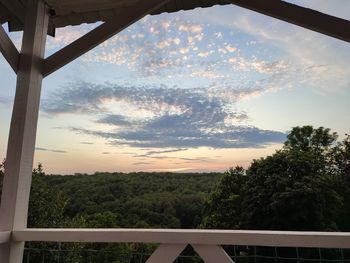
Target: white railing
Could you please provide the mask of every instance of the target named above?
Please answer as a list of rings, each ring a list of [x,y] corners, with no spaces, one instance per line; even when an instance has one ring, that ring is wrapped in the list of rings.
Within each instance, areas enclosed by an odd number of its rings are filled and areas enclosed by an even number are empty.
[[[25,229],[12,231],[12,241],[34,241],[57,242],[95,242],[118,243],[153,243],[160,244],[159,246],[147,261],[147,263],[161,263],[174,262],[187,245],[191,245],[200,257],[207,263],[233,263],[232,259],[225,252],[221,245],[236,245],[259,246],[282,247],[299,247],[322,248],[350,248],[350,232],[305,232],[283,231],[260,231],[238,230],[194,230],[172,229]],[[0,242],[9,238],[10,233],[0,232]]]

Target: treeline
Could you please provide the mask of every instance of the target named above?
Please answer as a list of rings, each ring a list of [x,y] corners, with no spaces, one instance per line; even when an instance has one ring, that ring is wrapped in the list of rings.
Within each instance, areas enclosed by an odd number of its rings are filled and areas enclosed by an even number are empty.
[[[98,172],[91,175],[85,174],[65,175],[46,175],[41,164],[33,172],[33,180],[30,199],[28,223],[28,227],[94,227],[155,228],[197,228],[202,221],[204,204],[210,192],[222,176],[222,173],[148,173],[144,172],[132,173],[106,173]]]
[[[70,218],[85,218],[89,227],[113,227],[136,228],[197,228],[202,220],[204,203],[209,193],[222,175],[218,173],[203,173],[199,174],[193,173],[178,174],[174,173],[140,173],[96,173],[92,175],[52,176],[42,176],[47,185],[56,191],[61,191],[68,199],[64,211],[64,216]]]
[[[66,176],[45,174],[43,168],[40,163],[33,171],[33,179],[29,205],[28,227],[45,228],[145,228],[198,228],[202,221],[204,204],[210,192],[222,177],[223,173],[112,173],[78,174]],[[150,244],[112,244],[68,243],[26,242],[25,262],[72,262],[77,263],[90,262],[144,262],[157,246]],[[193,254],[191,249],[184,254]],[[193,262],[189,258],[187,262]]]

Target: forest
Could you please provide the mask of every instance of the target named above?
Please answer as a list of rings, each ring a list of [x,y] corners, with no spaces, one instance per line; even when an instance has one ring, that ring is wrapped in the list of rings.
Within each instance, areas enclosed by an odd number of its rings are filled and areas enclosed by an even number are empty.
[[[45,174],[43,166],[39,164],[33,171],[33,179],[28,220],[28,227],[125,228],[197,228],[324,231],[350,231],[350,135],[345,135],[340,139],[336,133],[322,127],[303,126],[292,128],[283,147],[271,155],[253,161],[248,168],[234,166],[223,173],[113,173],[77,174],[66,176]],[[143,262],[156,246],[148,244],[80,244],[27,242],[25,262],[43,262]],[[226,249],[236,262],[348,262],[350,255],[348,250],[250,247],[235,247]],[[183,254],[182,262],[200,262],[189,247]],[[0,167],[0,183],[6,164],[5,160]]]

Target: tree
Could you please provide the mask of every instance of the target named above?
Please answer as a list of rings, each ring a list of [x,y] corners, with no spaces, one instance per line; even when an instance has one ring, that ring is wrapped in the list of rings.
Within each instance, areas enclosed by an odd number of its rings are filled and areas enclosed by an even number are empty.
[[[340,209],[338,222],[339,228],[343,231],[350,231],[350,223],[349,225],[350,219],[350,135],[346,135],[343,141],[339,143],[336,147],[333,148],[332,155],[332,168],[334,172],[338,174],[338,182],[339,180],[338,188],[338,192],[342,193],[343,201],[343,205],[341,209]]]
[[[37,227],[41,228],[50,227],[63,227],[65,221],[64,216],[64,211],[66,207],[68,202],[68,198],[63,194],[63,192],[49,186],[45,179],[45,172],[43,171],[43,167],[41,163],[39,163],[37,168],[33,169],[32,185],[31,190],[29,204],[28,223],[28,227]]]
[[[243,186],[244,195],[242,217],[242,227],[248,229],[294,230],[334,231],[338,230],[336,222],[337,214],[341,206],[342,202],[341,196],[335,190],[336,186],[336,182],[335,178],[328,174],[324,173],[320,163],[314,161],[313,156],[304,152],[283,150],[276,153],[269,157],[254,161],[247,172],[247,183]]]
[[[338,143],[338,144],[332,151],[333,163],[333,167],[335,167],[339,170],[337,170],[342,176],[344,180],[350,181],[350,135],[346,135],[346,136],[342,142]]]
[[[337,139],[338,137],[337,133],[330,133],[330,129],[322,127],[316,129],[311,126],[304,126],[300,127],[294,127],[291,132],[287,136],[287,140],[284,144],[285,149],[302,151],[305,152],[312,152],[321,154],[327,152]]]
[[[241,228],[242,207],[243,195],[242,188],[246,181],[245,170],[241,167],[237,166],[236,168],[232,168],[227,171],[224,175],[219,182],[217,186],[213,191],[210,198],[206,203],[205,214],[207,215],[204,219],[203,223],[201,227],[206,228],[238,229]]]
[[[289,133],[282,149],[277,151],[273,155],[253,161],[250,167],[246,170],[232,170],[226,173],[218,187],[211,195],[207,204],[204,226],[214,228],[232,228],[278,230],[295,230],[334,231],[339,230],[339,212],[343,206],[344,195],[340,188],[339,176],[334,171],[347,166],[349,159],[348,151],[349,139],[340,144],[336,144],[337,135],[322,127],[315,129],[311,126],[296,127]],[[339,157],[334,157],[337,152]]]

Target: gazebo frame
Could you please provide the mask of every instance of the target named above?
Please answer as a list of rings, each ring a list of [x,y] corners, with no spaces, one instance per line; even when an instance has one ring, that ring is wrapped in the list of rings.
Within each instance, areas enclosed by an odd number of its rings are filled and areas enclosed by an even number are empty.
[[[191,244],[198,254],[207,262],[233,262],[220,245],[251,245],[262,246],[307,247],[350,248],[350,233],[300,232],[259,231],[207,230],[97,229],[27,229],[28,206],[31,184],[31,180],[42,79],[77,58],[148,14],[155,12],[171,0],[145,0],[132,7],[125,8],[123,13],[105,22],[85,35],[48,57],[44,58],[46,38],[52,13],[44,0],[27,0],[25,11],[15,7],[17,0],[0,0],[0,3],[8,8],[18,20],[23,22],[23,34],[22,47],[20,53],[16,48],[1,25],[0,28],[0,50],[4,57],[17,75],[17,84],[10,129],[0,212],[0,263],[20,263],[23,259],[24,241],[86,242],[113,242],[156,243],[161,244],[147,261],[148,263],[173,262],[187,245]],[[346,20],[278,0],[228,0],[223,2],[235,4],[345,41],[350,42],[350,22]]]

